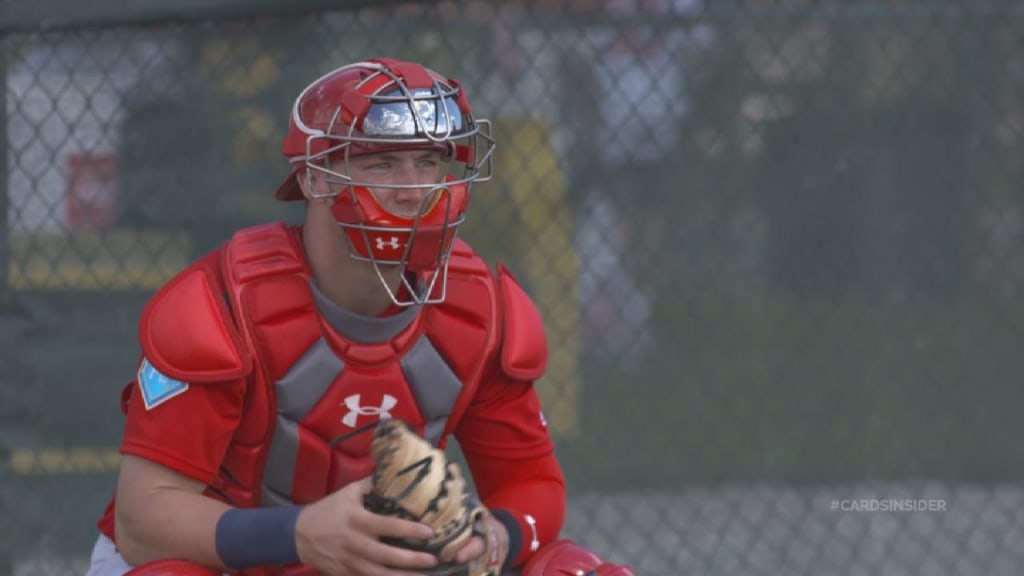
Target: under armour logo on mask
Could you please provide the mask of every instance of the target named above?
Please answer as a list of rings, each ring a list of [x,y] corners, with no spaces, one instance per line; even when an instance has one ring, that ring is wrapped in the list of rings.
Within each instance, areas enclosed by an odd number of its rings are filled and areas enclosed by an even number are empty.
[[[399,238],[395,236],[391,236],[389,240],[385,241],[382,237],[375,238],[377,250],[383,250],[386,246],[396,250],[400,248]]]

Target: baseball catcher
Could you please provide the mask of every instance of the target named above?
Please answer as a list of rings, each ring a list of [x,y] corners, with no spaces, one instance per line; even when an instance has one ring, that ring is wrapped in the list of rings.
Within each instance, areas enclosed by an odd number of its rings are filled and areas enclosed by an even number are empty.
[[[455,234],[465,219],[473,184],[490,178],[494,143],[487,120],[475,116],[460,83],[414,62],[377,58],[340,66],[311,82],[294,100],[281,150],[292,168],[274,196],[304,204],[305,217],[299,225],[273,222],[237,230],[222,246],[186,266],[151,297],[140,319],[138,370],[119,398],[125,425],[117,490],[97,524],[100,530],[90,559],[89,576],[160,576],[234,573],[243,576],[373,575],[419,572],[489,576],[521,570],[523,576],[616,575],[615,568],[571,542],[554,547],[565,516],[565,482],[534,385],[546,372],[548,353],[542,316],[530,297],[503,264],[492,267]],[[451,438],[457,439],[478,498],[468,493],[465,474],[442,453]]]

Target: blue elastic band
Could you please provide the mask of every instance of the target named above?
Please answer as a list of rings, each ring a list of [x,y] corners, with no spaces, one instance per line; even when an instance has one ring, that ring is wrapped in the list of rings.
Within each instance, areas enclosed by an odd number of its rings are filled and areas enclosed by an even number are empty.
[[[295,539],[295,526],[301,507],[297,506],[250,509],[232,509],[223,514],[219,520],[216,529],[216,551],[222,562],[228,567],[234,569],[245,569],[259,566],[289,564],[299,562]]]

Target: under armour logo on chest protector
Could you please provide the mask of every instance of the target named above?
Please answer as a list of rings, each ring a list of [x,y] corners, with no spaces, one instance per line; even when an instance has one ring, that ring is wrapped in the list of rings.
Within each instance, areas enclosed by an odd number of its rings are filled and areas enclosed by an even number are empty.
[[[388,394],[384,394],[381,404],[378,406],[364,406],[360,405],[360,394],[355,394],[349,396],[344,399],[343,404],[350,410],[342,417],[341,422],[349,427],[355,427],[359,416],[377,416],[381,419],[391,418],[390,410],[397,404],[397,398]]]

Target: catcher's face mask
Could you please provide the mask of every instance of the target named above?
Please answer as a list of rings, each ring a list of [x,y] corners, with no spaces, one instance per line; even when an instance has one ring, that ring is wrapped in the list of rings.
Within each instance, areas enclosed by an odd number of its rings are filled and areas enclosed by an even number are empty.
[[[282,151],[296,167],[276,193],[279,200],[296,200],[305,198],[297,178],[311,179],[313,170],[325,175],[328,186],[311,197],[337,197],[332,212],[350,241],[352,257],[372,263],[394,304],[403,306],[444,301],[448,260],[459,225],[463,222],[469,204],[471,183],[491,178],[493,145],[489,121],[473,118],[467,98],[458,83],[417,64],[384,59],[375,59],[339,68],[310,84],[295,101]],[[361,156],[408,150],[432,150],[440,152],[446,169],[432,182],[382,182],[354,176],[351,162]],[[423,192],[418,209],[398,212],[379,201],[382,188]],[[402,266],[415,273],[416,281],[405,280],[404,290],[395,292],[385,283],[380,266]]]

